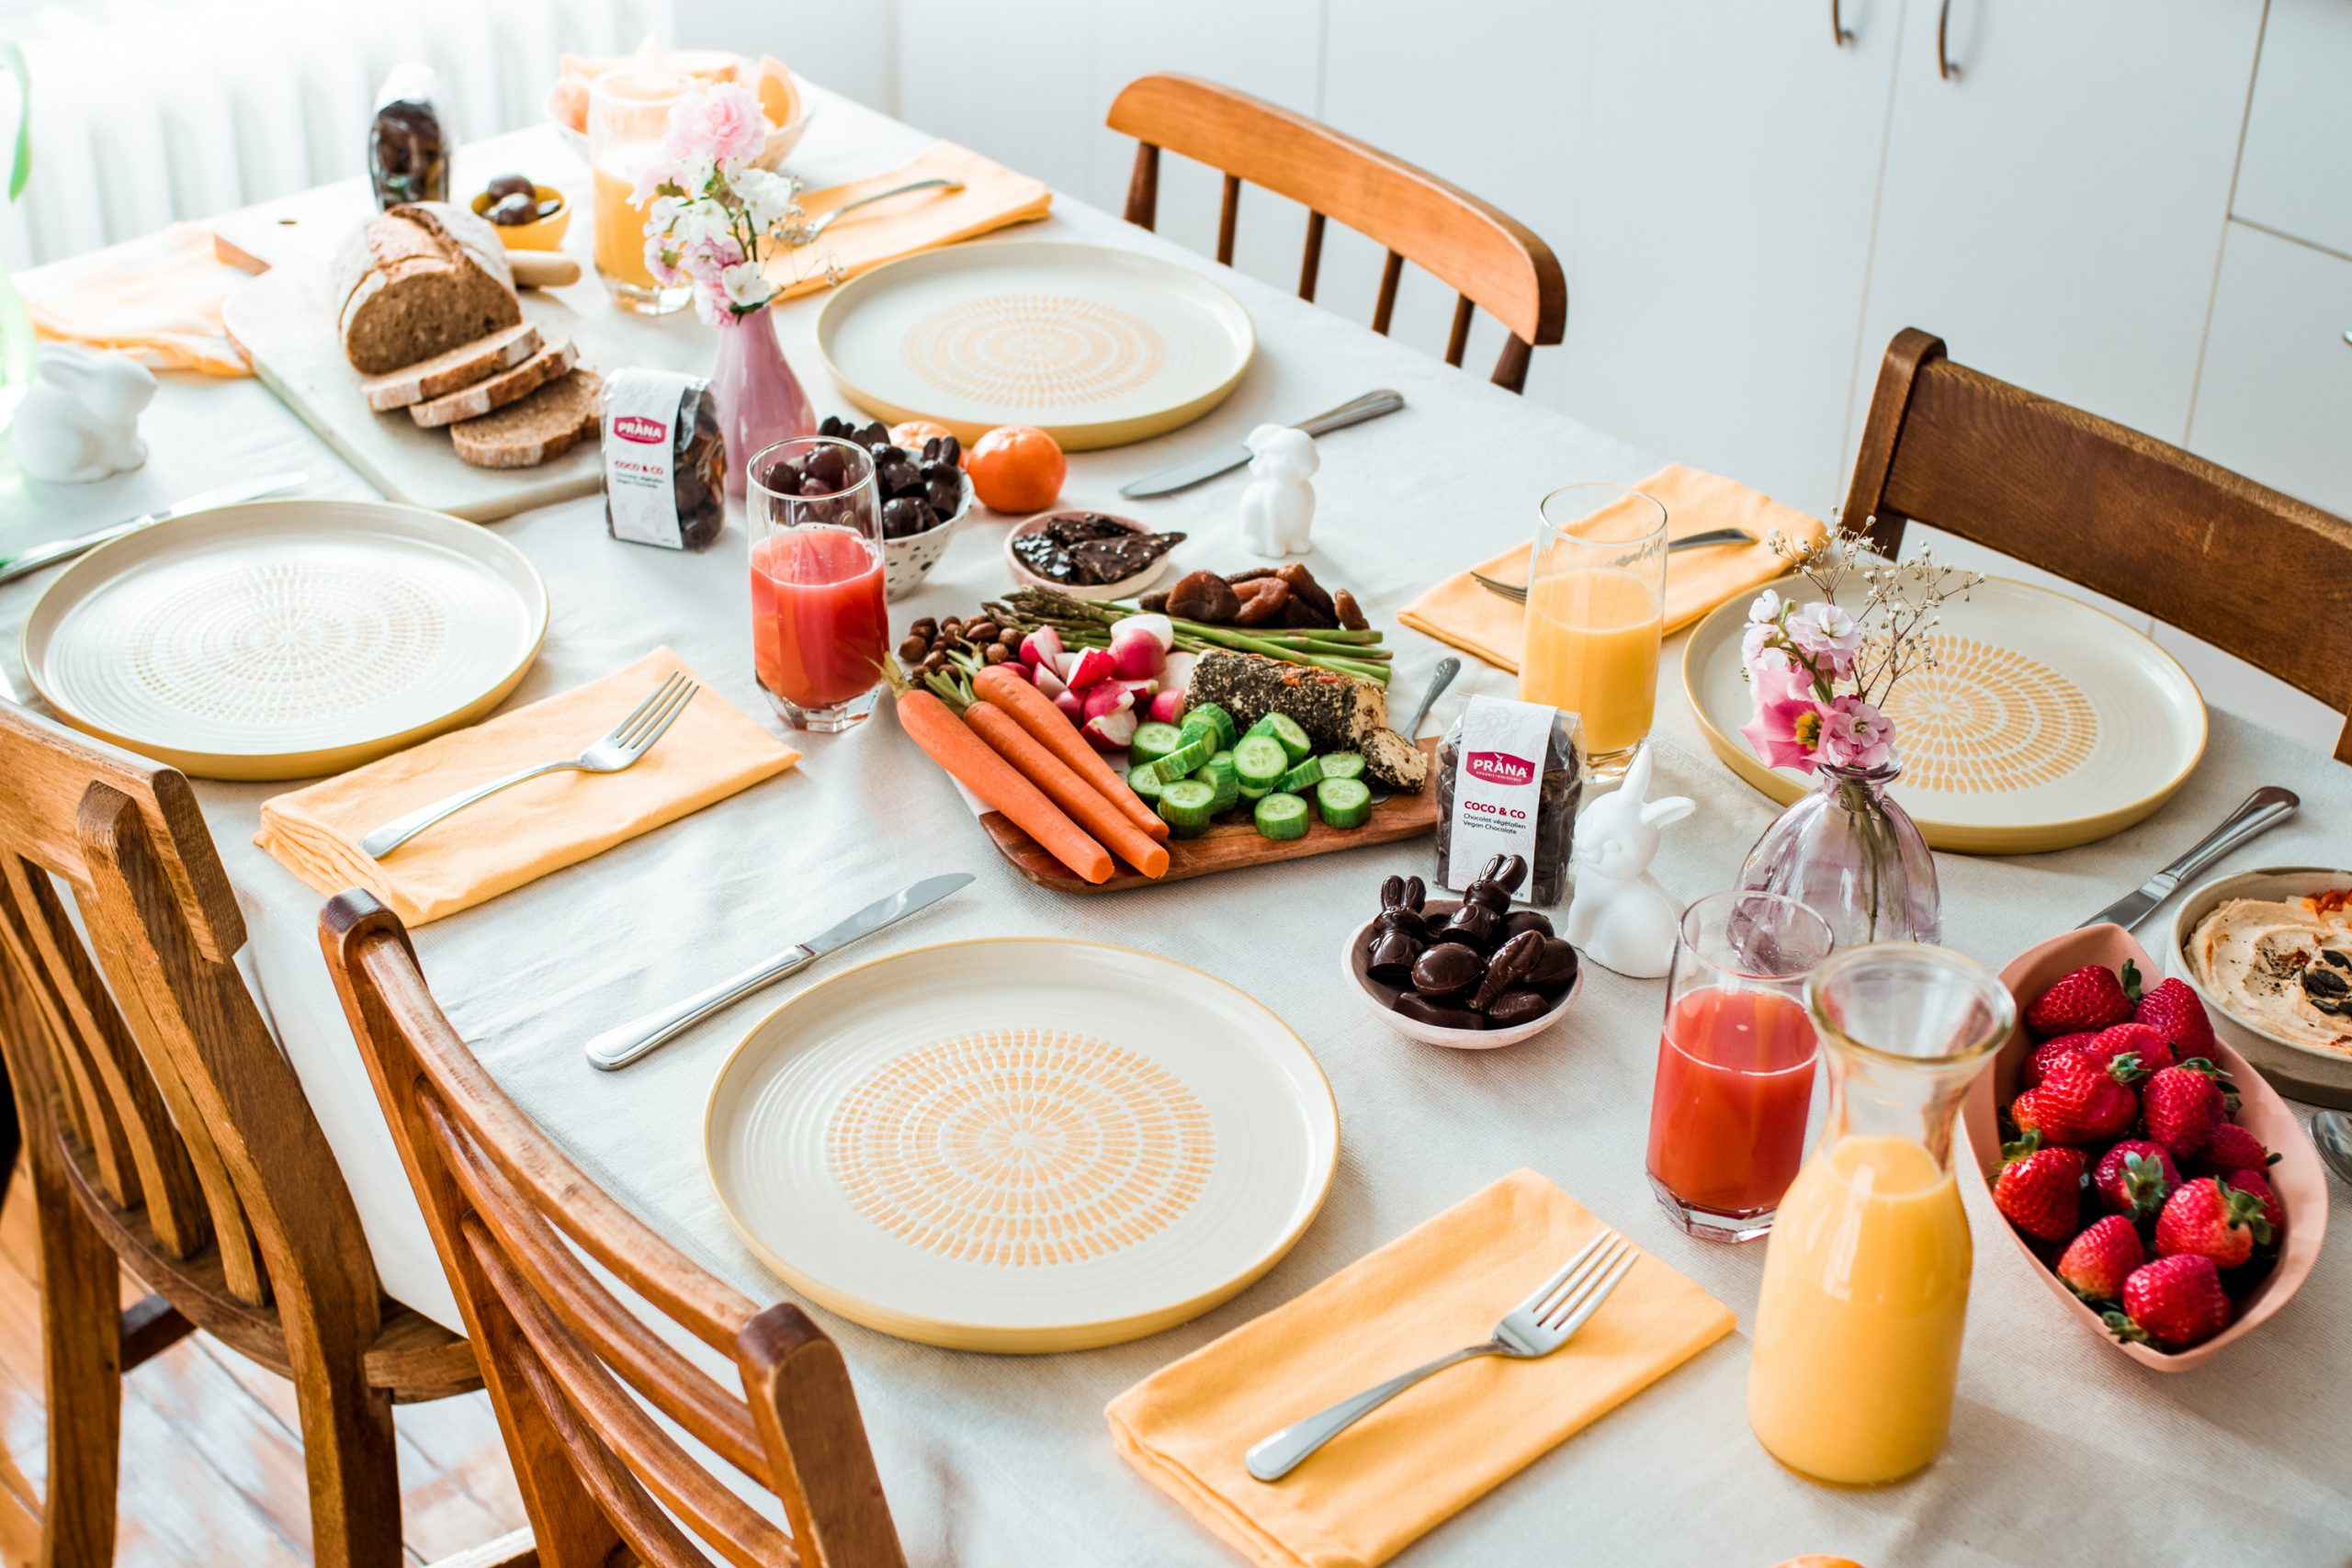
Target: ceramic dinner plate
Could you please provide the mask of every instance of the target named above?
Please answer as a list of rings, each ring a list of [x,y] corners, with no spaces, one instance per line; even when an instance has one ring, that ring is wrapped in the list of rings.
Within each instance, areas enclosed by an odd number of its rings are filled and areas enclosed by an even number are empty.
[[[69,568],[44,592],[25,627],[22,661],[36,690],[59,716],[77,728],[202,777],[253,780],[297,778],[344,770],[482,716],[512,691],[535,658],[548,622],[546,585],[521,552],[477,525],[416,508],[358,501],[297,499],[224,507],[155,525],[94,551]]]
[[[755,1027],[720,1070],[707,1103],[706,1157],[721,1204],[752,1251],[805,1297],[854,1321],[899,1337],[957,1348],[1012,1352],[1067,1351],[1136,1339],[1199,1314],[1245,1289],[1289,1250],[1319,1208],[1335,1168],[1339,1126],[1329,1086],[1306,1045],[1269,1009],[1225,982],[1154,954],[1080,942],[1005,937],[916,948],[845,971],[800,992]]]
[[[2094,841],[2140,821],[2171,797],[2200,758],[2208,730],[2204,704],[2188,672],[2151,639],[2100,610],[2049,590],[1992,578],[1940,611],[1937,669],[1905,676],[1888,705],[1903,769],[1898,795],[1934,848],[1971,852],[2037,852]],[[1683,657],[1685,693],[1713,747],[1736,772],[1778,801],[1793,802],[1813,784],[1794,771],[1765,769],[1736,731],[1753,713],[1739,648],[1750,595],[1742,595],[1708,615],[1690,634]],[[1791,578],[1772,584],[1786,597],[1813,598],[1808,585]]]
[[[833,290],[818,319],[819,346],[835,380],[857,405],[886,420],[928,419],[947,424],[967,445],[994,426],[1011,423],[1042,427],[1068,450],[1117,446],[1162,434],[1205,414],[1230,392],[1252,356],[1255,334],[1246,311],[1227,291],[1188,267],[1126,250],[1067,243],[1012,242],[956,246],[910,256],[872,270]]]

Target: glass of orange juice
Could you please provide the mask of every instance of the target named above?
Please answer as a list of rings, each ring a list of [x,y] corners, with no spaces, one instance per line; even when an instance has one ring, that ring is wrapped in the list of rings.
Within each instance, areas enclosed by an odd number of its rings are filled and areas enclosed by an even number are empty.
[[[660,315],[684,307],[692,296],[689,286],[662,287],[647,268],[644,255],[646,209],[629,199],[640,175],[662,158],[672,107],[696,89],[696,82],[684,73],[632,64],[600,74],[590,85],[588,117],[595,267],[617,304],[629,310]]]
[[[1661,642],[1668,517],[1664,504],[1642,491],[1611,484],[1581,483],[1557,489],[1544,498],[1531,557],[1519,691],[1521,701],[1544,704],[1579,715],[1589,775],[1604,779],[1622,776],[1652,724]]]
[[[1912,942],[1875,942],[1839,951],[1815,969],[1806,985],[1806,1008],[1823,1046],[1831,1092],[1821,1139],[1781,1201],[1769,1244],[1755,1329],[1747,1405],[1752,1429],[1773,1458],[1810,1479],[1870,1486],[1899,1480],[1930,1463],[1944,1444],[1952,1411],[1973,1253],[1952,1164],[1953,1122],[1965,1089],[2016,1024],[2015,1002],[1998,978],[1975,962],[1943,949]]]

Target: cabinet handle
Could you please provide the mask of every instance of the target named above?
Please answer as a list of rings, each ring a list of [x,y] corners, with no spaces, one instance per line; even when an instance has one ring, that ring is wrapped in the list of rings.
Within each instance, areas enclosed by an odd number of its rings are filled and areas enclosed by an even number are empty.
[[[1961,66],[1950,59],[1947,44],[1948,29],[1951,0],[1940,0],[1936,39],[1936,48],[1939,78],[1946,81],[1953,80],[1961,76]]]
[[[1856,42],[1856,34],[1843,26],[1841,15],[1841,0],[1829,0],[1835,45],[1842,49]]]

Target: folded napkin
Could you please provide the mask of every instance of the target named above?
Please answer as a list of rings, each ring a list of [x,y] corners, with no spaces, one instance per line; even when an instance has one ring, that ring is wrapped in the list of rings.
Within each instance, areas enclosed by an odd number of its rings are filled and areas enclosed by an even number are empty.
[[[785,299],[816,291],[888,261],[956,243],[1008,225],[1046,218],[1052,196],[1042,181],[1015,173],[956,144],[940,140],[910,164],[885,175],[800,195],[799,204],[810,220],[862,197],[920,179],[946,176],[965,182],[962,191],[928,190],[878,203],[845,216],[830,227],[812,247],[786,251],[768,264]]]
[[[1244,1450],[1271,1432],[1438,1356],[1487,1338],[1496,1322],[1593,1235],[1600,1222],[1540,1174],[1519,1170],[1273,1310],[1149,1377],[1112,1402],[1107,1413],[1116,1450],[1148,1479],[1250,1561],[1267,1568],[1372,1568],[1729,1331],[1735,1316],[1694,1282],[1645,1253],[1587,1325],[1551,1356],[1536,1360],[1476,1359],[1442,1372],[1366,1416],[1278,1483],[1258,1483],[1244,1469]]]
[[[248,275],[218,260],[209,230],[197,223],[177,223],[152,235],[24,274],[16,281],[40,335],[131,353],[151,368],[189,369],[221,377],[248,376],[250,368],[228,338],[222,319],[222,305],[232,288],[250,279]]]
[[[652,749],[627,771],[601,775],[567,772],[540,776],[491,796],[436,825],[377,862],[357,847],[366,833],[410,810],[530,765],[578,754],[639,705],[683,661],[665,646],[611,676],[424,742],[338,776],[265,802],[255,842],[322,895],[357,885],[375,894],[410,925],[420,925],[473,906],[694,812],[791,767],[799,756],[705,684]]]
[[[1726,601],[1783,573],[1788,568],[1765,543],[1777,532],[1791,540],[1818,541],[1826,533],[1824,523],[1732,480],[1675,463],[1633,487],[1655,498],[1666,508],[1670,538],[1726,527],[1739,527],[1758,540],[1756,545],[1712,547],[1668,558],[1663,630],[1670,635]],[[1524,606],[1484,588],[1466,571],[1441,581],[1398,614],[1400,622],[1506,671],[1517,671],[1523,648]],[[1529,546],[1518,545],[1476,567],[1476,570],[1505,583],[1523,584],[1527,578]]]

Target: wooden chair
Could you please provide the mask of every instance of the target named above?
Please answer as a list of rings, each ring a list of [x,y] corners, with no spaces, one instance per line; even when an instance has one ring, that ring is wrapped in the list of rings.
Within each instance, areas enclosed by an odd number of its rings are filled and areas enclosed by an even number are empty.
[[[1491,379],[1496,385],[1522,391],[1532,349],[1562,341],[1567,299],[1563,271],[1549,247],[1533,232],[1495,207],[1437,176],[1290,110],[1204,79],[1154,73],[1133,81],[1116,96],[1106,119],[1110,128],[1139,141],[1124,216],[1148,230],[1155,225],[1160,154],[1165,148],[1224,172],[1216,260],[1231,264],[1241,185],[1269,188],[1309,208],[1298,297],[1314,299],[1327,219],[1335,219],[1385,246],[1387,250],[1372,327],[1387,333],[1403,265],[1408,259],[1457,291],[1445,362],[1461,366],[1475,309],[1483,308],[1510,333]]]
[[[2146,612],[2352,715],[2352,525],[2163,442],[1950,361],[1940,338],[1909,328],[1894,337],[1882,364],[1843,515],[1866,521],[1876,546],[1892,557],[1913,519],[2009,555]],[[2335,745],[2335,759],[2352,763],[2352,720]]]
[[[38,1224],[48,1416],[48,1479],[40,1562],[48,1568],[87,1568],[111,1561],[116,1526],[121,1374],[198,1327],[295,1382],[318,1563],[395,1567],[403,1558],[391,1404],[481,1387],[470,1345],[382,1296],[350,1196],[297,1079],[265,1027],[232,958],[245,939],[237,904],[187,779],[0,701],[0,1034],[22,1128]],[[155,1292],[125,1313],[119,1304],[123,1267]],[[72,887],[90,941],[79,937],[51,875]]]
[[[331,899],[322,915],[321,942],[474,1343],[484,1348],[484,1370],[545,1568],[593,1568],[625,1548],[640,1562],[673,1568],[713,1563],[696,1537],[739,1568],[798,1563],[825,1568],[901,1568],[904,1560],[843,1361],[834,1342],[795,1304],[763,1309],[706,1272],[610,1198],[558,1150],[484,1072],[432,998],[400,920],[368,895],[352,890]],[[581,1260],[582,1253],[741,1371],[741,1389],[725,1388],[653,1331]],[[656,1423],[647,1403],[781,1503],[790,1533],[781,1530]]]

